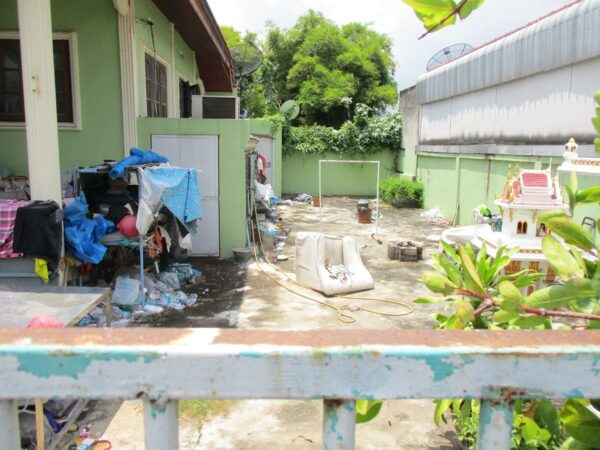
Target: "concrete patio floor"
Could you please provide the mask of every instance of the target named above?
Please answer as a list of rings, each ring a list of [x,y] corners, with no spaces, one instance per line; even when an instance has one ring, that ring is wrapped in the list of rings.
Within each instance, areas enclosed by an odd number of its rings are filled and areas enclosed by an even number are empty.
[[[253,261],[244,266],[222,261],[200,260],[194,264],[204,272],[204,284],[196,288],[201,300],[197,307],[181,312],[169,312],[153,321],[152,326],[202,327],[206,326],[273,329],[359,328],[368,329],[401,328],[432,328],[432,313],[440,310],[441,306],[414,305],[414,313],[402,317],[384,316],[361,311],[354,312],[356,323],[346,324],[339,321],[335,311],[290,293],[267,278]],[[437,241],[444,226],[420,217],[421,209],[396,209],[383,204],[379,210],[383,214],[376,237],[382,244],[372,237],[375,225],[357,224],[355,198],[325,198],[323,204],[323,232],[332,234],[353,236],[357,241],[364,262],[375,280],[376,288],[364,295],[408,302],[428,292],[417,279],[431,264],[431,253],[437,251]],[[321,448],[321,426],[322,406],[321,401],[253,400],[235,402],[226,415],[212,417],[199,426],[182,421],[180,428],[181,449],[221,450]],[[429,400],[413,401],[386,401],[379,416],[370,423],[357,426],[356,449],[448,449],[461,448],[449,426],[438,428],[432,422],[434,403]],[[141,405],[133,401],[124,403],[104,434],[119,449],[138,449],[143,441]],[[285,252],[291,259],[276,264],[282,271],[292,274],[294,269],[294,237],[298,231],[320,231],[319,209],[308,205],[281,208],[283,226],[292,230]],[[417,241],[424,244],[424,261],[416,263],[402,263],[387,259],[387,243],[399,240]],[[402,311],[398,306],[370,304],[372,308],[393,313]],[[293,289],[324,300],[319,294],[288,284]],[[346,301],[326,299],[331,302],[350,303]]]

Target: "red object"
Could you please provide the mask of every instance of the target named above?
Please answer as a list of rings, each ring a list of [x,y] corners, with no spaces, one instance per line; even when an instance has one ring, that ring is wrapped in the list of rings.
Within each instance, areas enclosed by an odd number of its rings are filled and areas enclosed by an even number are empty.
[[[50,316],[46,316],[42,317],[36,316],[27,324],[26,328],[63,328],[66,326],[61,322],[57,321],[57,320]]]
[[[526,187],[550,187],[549,176],[545,173],[526,173],[528,172],[522,174],[523,186]]]
[[[138,236],[138,231],[136,227],[136,216],[128,214],[121,219],[118,224],[117,227],[121,233],[125,236],[130,238]]]

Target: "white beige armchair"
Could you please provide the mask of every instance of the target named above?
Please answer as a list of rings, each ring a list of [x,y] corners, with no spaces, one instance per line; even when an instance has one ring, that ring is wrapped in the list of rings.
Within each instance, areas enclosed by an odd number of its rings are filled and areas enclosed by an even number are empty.
[[[328,296],[373,289],[374,282],[372,277],[362,262],[356,242],[353,238],[347,236],[342,238],[314,232],[299,232],[296,239],[296,256],[295,260],[297,281]]]

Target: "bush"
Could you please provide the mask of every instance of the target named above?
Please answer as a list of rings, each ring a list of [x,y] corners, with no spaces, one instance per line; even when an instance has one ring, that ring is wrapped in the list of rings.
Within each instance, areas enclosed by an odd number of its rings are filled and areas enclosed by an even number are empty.
[[[423,183],[406,179],[392,177],[382,180],[380,183],[380,196],[383,201],[398,207],[421,207],[423,200]]]
[[[318,125],[292,127],[287,123],[283,124],[283,154],[300,153],[306,155],[312,155],[330,152],[341,154],[366,154],[379,152],[383,149],[397,149],[401,148],[402,126],[402,120],[398,113],[385,116],[372,115],[373,110],[364,105],[358,105],[353,120],[346,121],[338,130],[331,127]]]

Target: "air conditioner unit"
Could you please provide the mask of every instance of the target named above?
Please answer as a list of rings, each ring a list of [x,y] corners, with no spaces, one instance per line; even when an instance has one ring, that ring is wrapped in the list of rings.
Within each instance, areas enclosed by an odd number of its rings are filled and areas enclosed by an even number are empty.
[[[208,95],[192,95],[192,118],[215,119],[239,119],[239,114],[240,101],[239,97]]]

